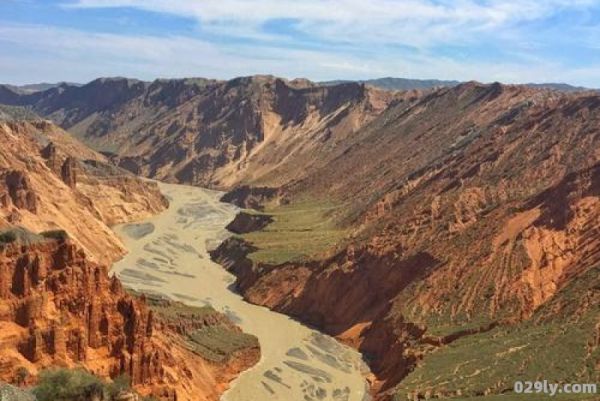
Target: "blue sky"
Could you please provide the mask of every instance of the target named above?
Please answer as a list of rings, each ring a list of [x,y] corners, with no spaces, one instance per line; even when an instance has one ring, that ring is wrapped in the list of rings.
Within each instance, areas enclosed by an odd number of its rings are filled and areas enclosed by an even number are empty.
[[[376,78],[386,76],[508,82],[562,82],[600,88],[600,0],[236,0],[0,0],[0,82],[20,84],[24,83],[65,81],[86,82],[100,76],[125,76],[149,80],[161,77],[189,77],[230,78],[243,75],[270,74],[289,78],[304,77],[315,80]]]

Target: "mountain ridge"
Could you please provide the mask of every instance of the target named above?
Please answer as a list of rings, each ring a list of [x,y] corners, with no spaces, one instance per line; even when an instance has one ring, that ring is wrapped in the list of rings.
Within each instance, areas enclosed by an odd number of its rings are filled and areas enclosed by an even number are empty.
[[[319,163],[318,158],[308,159],[309,151],[323,152],[318,143],[341,141],[347,135],[378,114],[394,96],[385,92],[354,83],[325,87],[301,80],[287,81],[271,76],[251,76],[227,81],[197,80],[159,80],[149,83],[124,79],[96,80],[82,87],[60,88],[15,98],[9,94],[0,95],[0,102],[29,107],[34,111],[54,121],[96,149],[110,153],[118,153],[118,164],[136,173],[169,181],[187,182],[223,188],[233,184],[230,180],[245,172],[245,179],[257,182],[264,176],[277,176],[282,171],[293,172],[292,168],[278,169],[278,165],[289,163]],[[259,152],[265,146],[274,149],[271,153]],[[271,170],[260,171],[259,165],[270,166]]]
[[[307,177],[285,186],[270,200],[263,201],[264,212],[276,220],[259,233],[224,243],[214,256],[238,275],[238,288],[249,301],[295,316],[357,347],[370,358],[379,399],[420,399],[436,393],[440,398],[507,393],[523,369],[525,376],[539,374],[535,367],[542,363],[556,380],[567,374],[580,380],[598,380],[593,368],[600,360],[596,343],[600,311],[594,301],[579,301],[572,288],[583,288],[600,260],[597,240],[598,182],[597,127],[600,120],[600,95],[591,92],[565,93],[498,84],[486,85],[472,82],[434,91],[407,105],[394,104],[353,136],[354,141],[334,154],[328,163]],[[333,219],[351,231],[335,248],[284,261],[268,261],[275,252],[286,252],[272,243],[285,234],[290,215],[284,214],[290,203],[307,204],[306,198],[317,204],[324,198],[337,205],[321,215],[322,222]],[[551,341],[559,353],[572,355],[566,364],[533,345]],[[578,331],[567,342],[553,322],[565,322],[571,317]],[[309,226],[307,237],[329,235],[320,225]],[[525,341],[526,347],[511,359],[497,357],[512,354]],[[471,381],[470,373],[485,370],[490,373]],[[583,290],[586,296],[597,300],[598,290]],[[490,368],[510,365],[524,360],[518,369]],[[480,345],[476,356],[466,351],[475,343]],[[576,304],[581,305],[576,317],[567,312]],[[463,366],[460,378],[454,378],[456,366]],[[454,347],[461,347],[461,354],[453,354]],[[499,346],[494,339],[506,341]]]
[[[369,85],[382,89],[389,90],[399,90],[432,89],[438,87],[452,87],[469,81],[434,79],[417,79],[388,76],[386,77],[363,79],[346,79],[322,81],[302,78],[285,79],[279,78],[291,83],[298,82],[307,83],[313,85],[333,86],[348,83],[357,83]],[[15,93],[20,95],[24,95],[42,92],[59,87],[81,87],[98,80],[122,80],[142,82],[148,84],[155,82],[182,81],[195,82],[220,82],[233,81],[242,77],[237,77],[229,79],[217,79],[198,77],[170,78],[157,78],[153,80],[143,80],[135,78],[119,77],[100,77],[86,83],[63,82],[51,83],[37,83],[21,85],[5,84],[0,84],[0,86],[10,90]],[[600,89],[574,85],[563,82],[528,82],[530,83],[515,84],[534,88],[554,90],[567,92],[590,91],[595,91]],[[254,76],[273,77],[272,75],[256,75]]]

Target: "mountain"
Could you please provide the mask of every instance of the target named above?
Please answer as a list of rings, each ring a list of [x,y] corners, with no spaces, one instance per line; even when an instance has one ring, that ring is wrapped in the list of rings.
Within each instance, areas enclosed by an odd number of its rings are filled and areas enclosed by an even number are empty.
[[[380,113],[395,96],[389,93],[354,83],[325,87],[306,81],[288,81],[268,76],[257,76],[225,81],[200,80],[160,80],[150,83],[119,78],[99,79],[81,87],[61,87],[30,95],[14,97],[10,94],[0,95],[0,103],[27,106],[37,113],[52,120],[91,146],[113,157],[117,164],[137,174],[159,179],[227,189],[239,183],[283,183],[297,178],[326,160],[330,149]],[[304,165],[304,170],[296,169],[297,165]]]
[[[81,86],[81,84],[69,82],[60,82],[56,83],[42,83],[34,84],[18,85],[0,84],[0,86],[3,86],[18,94],[32,94],[32,93],[45,91],[50,89],[62,86]]]
[[[346,81],[342,80],[321,82],[321,84],[327,86],[338,85],[342,83],[356,82],[386,90],[408,90],[421,89],[419,90],[430,89],[440,87],[451,87],[460,84],[460,82],[451,80],[439,80],[433,79],[427,80],[385,77],[386,78],[352,81]]]
[[[600,96],[593,93],[566,93],[497,84],[484,85],[472,82],[423,94],[416,102],[394,104],[359,131],[325,165],[303,179],[288,184],[262,202],[265,213],[275,221],[258,232],[227,240],[212,255],[238,276],[238,288],[249,301],[295,316],[357,347],[366,356],[375,375],[374,386],[380,399],[419,399],[430,397],[472,397],[510,392],[515,380],[543,375],[553,381],[597,381],[600,361],[598,267],[600,263],[600,243],[597,238],[600,209],[598,148],[600,117]]]
[[[533,88],[546,89],[567,92],[575,92],[595,90],[588,88],[579,86],[575,86],[563,83],[529,83],[525,85]]]
[[[341,80],[320,82],[324,85],[336,85],[342,83],[356,82],[386,90],[411,90],[418,89],[423,90],[444,87],[452,87],[461,84],[461,81],[447,80],[434,80],[436,79],[426,80],[411,79],[387,77],[377,79],[350,81]],[[567,92],[589,91],[593,89],[561,83],[528,83],[523,86],[540,89],[544,89]]]

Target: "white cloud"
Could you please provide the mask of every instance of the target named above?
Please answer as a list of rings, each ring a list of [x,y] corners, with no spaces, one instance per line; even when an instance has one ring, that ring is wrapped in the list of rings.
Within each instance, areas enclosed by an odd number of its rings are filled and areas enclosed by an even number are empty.
[[[351,61],[339,56],[327,55],[313,51],[271,48],[266,47],[258,51],[253,48],[229,48],[215,45],[209,42],[182,36],[134,36],[87,32],[50,26],[30,25],[1,25],[0,30],[0,45],[3,50],[0,54],[0,63],[4,76],[14,77],[15,82],[34,82],[43,79],[53,81],[65,80],[82,82],[101,76],[117,75],[148,79],[159,77],[179,77],[202,76],[218,78],[229,78],[244,75],[271,73],[286,77],[305,76],[335,78],[344,67],[339,67]],[[367,69],[361,71],[366,74]]]
[[[289,78],[306,77],[316,80],[353,79],[386,76],[447,79],[514,82],[567,81],[580,84],[600,83],[600,65],[582,69],[570,69],[558,63],[532,57],[523,63],[507,61],[502,63],[474,61],[467,62],[425,53],[402,57],[386,53],[376,53],[369,59],[349,54],[289,49],[267,46],[261,47],[217,46],[209,42],[182,36],[134,36],[85,32],[69,29],[35,25],[4,25],[0,26],[0,67],[4,76],[16,83],[27,83],[45,80],[56,81],[64,80],[84,82],[100,76],[124,76],[148,79],[159,77],[180,77],[203,76],[217,78],[231,78],[236,76],[268,73]]]
[[[192,18],[200,22],[202,28],[208,31],[213,29],[223,34],[222,23],[235,28],[228,34],[249,37],[265,37],[260,28],[265,22],[282,19],[298,20],[297,29],[320,40],[338,42],[398,44],[423,47],[439,44],[471,41],[479,33],[491,32],[517,24],[544,18],[567,9],[579,9],[599,4],[597,0],[437,0],[269,0],[84,0],[76,0],[75,4],[67,2],[66,7],[90,8],[129,7]]]
[[[557,26],[551,37],[531,35],[522,28],[529,22],[543,20],[565,10],[581,10],[600,4],[599,0],[274,0],[64,0],[67,8],[129,7],[191,18],[199,23],[200,32],[213,35],[170,35],[166,26],[161,36],[106,33],[37,25],[0,24],[0,66],[3,74],[14,81],[67,80],[85,81],[99,76],[118,75],[142,78],[200,76],[223,78],[261,73],[269,73],[290,78],[305,77],[316,80],[372,78],[382,76],[513,82],[566,81],[582,85],[600,86],[600,71],[591,61],[583,68],[539,52],[540,41],[559,42],[561,47],[575,44],[593,49],[598,27],[572,29],[580,35],[564,35]],[[293,18],[294,28],[305,34],[287,37],[264,29],[264,23]],[[502,49],[502,57],[483,57],[473,48],[489,45]],[[450,52],[438,52],[435,46],[459,46]],[[236,40],[211,41],[213,37],[253,39],[249,41]],[[313,38],[309,44],[304,40],[307,36]]]

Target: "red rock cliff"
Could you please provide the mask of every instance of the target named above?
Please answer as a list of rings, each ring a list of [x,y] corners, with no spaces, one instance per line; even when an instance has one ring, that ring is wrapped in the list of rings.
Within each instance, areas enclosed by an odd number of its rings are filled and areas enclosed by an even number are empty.
[[[72,367],[81,366],[102,377],[115,377],[124,373],[130,377],[133,385],[143,393],[151,393],[165,400],[217,399],[217,386],[225,387],[214,378],[232,379],[227,366],[216,368],[186,349],[172,330],[157,321],[143,299],[134,298],[124,291],[119,280],[108,275],[106,267],[87,260],[84,253],[60,231],[37,236],[22,229],[3,232],[0,248],[0,381],[15,381],[19,368],[26,368],[34,378],[40,369],[59,366]],[[246,358],[248,363],[253,364],[256,358]],[[235,373],[248,366],[238,366]]]

